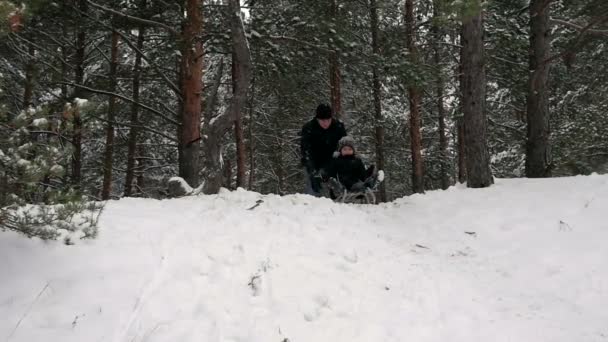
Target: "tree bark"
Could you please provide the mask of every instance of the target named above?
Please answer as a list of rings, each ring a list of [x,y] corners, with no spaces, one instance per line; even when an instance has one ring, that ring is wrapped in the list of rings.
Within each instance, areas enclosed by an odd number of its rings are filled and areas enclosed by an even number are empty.
[[[113,96],[108,96],[108,120],[106,128],[106,148],[103,161],[103,184],[101,188],[101,199],[106,200],[110,198],[110,194],[112,191],[112,162],[114,155],[114,123],[116,115],[116,98]],[[116,91],[116,68],[118,64],[118,35],[115,30],[112,33],[112,38],[110,58],[110,73],[109,77],[110,83],[109,91],[113,93]]]
[[[444,81],[442,75],[441,58],[440,43],[443,36],[438,21],[441,16],[440,1],[438,0],[434,0],[433,5],[433,15],[434,17],[432,29],[433,33],[433,38],[434,62],[436,70],[436,76],[435,74],[436,84],[437,107],[439,131],[439,148],[440,160],[441,186],[445,191],[450,185],[450,181],[448,171],[448,155],[447,151],[448,147],[448,143],[445,130],[445,121],[444,92]]]
[[[102,200],[108,200],[110,197],[112,186],[113,157],[114,151],[114,128],[116,105],[116,98],[113,96],[109,96],[108,101],[108,112],[106,132],[106,138],[104,158],[104,165],[103,182],[101,196]],[[110,65],[109,80],[110,82],[109,91],[113,93],[116,91],[117,76],[116,74],[117,70],[118,50],[119,35],[113,30],[111,37],[111,50]]]
[[[127,162],[124,196],[131,196],[133,188],[133,183],[135,176],[135,167],[137,144],[139,131],[138,126],[140,125],[139,120],[139,108],[136,104],[132,104],[131,109],[131,118],[130,116],[131,127],[129,133],[128,143]],[[139,101],[141,70],[141,63],[142,59],[141,54],[137,53],[135,59],[133,70],[132,92],[133,100],[138,103]],[[145,28],[143,25],[138,28],[137,48],[142,51],[145,39]],[[145,7],[145,0],[144,0],[143,4]]]
[[[341,78],[340,65],[338,53],[330,46],[330,51],[328,59],[329,65],[330,87],[330,95],[332,108],[336,117],[342,119],[341,98]],[[331,0],[329,10],[330,21],[334,30],[338,29],[335,20],[338,16],[338,0]]]
[[[255,177],[255,143],[253,131],[255,116],[254,108],[255,90],[255,78],[253,78],[251,84],[251,96],[249,100],[249,125],[248,129],[249,149],[249,169],[248,190],[253,191],[254,187]]]
[[[380,54],[381,54],[379,40],[378,8],[376,0],[370,0],[370,22],[372,50],[374,57],[372,75],[372,82],[374,107],[375,129],[376,161],[377,170],[384,170],[385,166],[384,147],[384,121],[382,113],[382,98],[380,74],[379,68],[378,66]],[[381,182],[379,189],[378,198],[380,202],[384,202],[387,200],[385,183]]]
[[[466,154],[465,139],[464,118],[462,117],[457,119],[457,135],[458,157],[458,183],[464,183],[467,181],[466,164]]]
[[[73,147],[72,162],[72,183],[78,188],[80,187],[82,166],[82,122],[79,108],[75,108],[73,112],[73,130],[72,143]],[[78,29],[76,40],[75,69],[75,85],[84,85],[85,54],[86,42],[86,32],[84,19],[80,18],[79,20]],[[78,0],[78,8],[83,13],[87,13],[88,9],[87,0]],[[82,88],[76,87],[74,94],[75,99],[83,96]]]
[[[412,184],[414,193],[424,193],[424,187],[423,160],[421,152],[421,136],[420,129],[421,125],[420,110],[420,91],[415,81],[410,81],[408,87],[408,91],[410,111],[409,121],[410,129],[410,136],[412,164]],[[415,41],[415,30],[414,7],[413,0],[406,0],[405,5],[406,43],[410,56],[412,64],[418,63],[417,49]]]
[[[203,84],[202,80],[203,74],[203,46],[201,36],[203,27],[202,6],[202,0],[186,0],[186,20],[183,26],[181,37],[180,86],[182,95],[181,112],[179,131],[179,174],[192,188],[199,185],[199,162],[201,131],[200,127],[202,103],[201,99]]]
[[[202,191],[206,194],[213,194],[218,192],[222,184],[221,146],[220,143],[222,136],[231,128],[238,113],[242,111],[247,101],[247,96],[251,79],[251,56],[241,17],[239,0],[229,0],[230,15],[231,21],[231,38],[236,60],[239,66],[238,84],[226,110],[212,121],[207,128],[204,146],[205,156],[204,166],[205,164],[204,184]]]
[[[236,118],[234,122],[234,126],[236,147],[236,158],[237,162],[236,169],[236,188],[241,187],[245,188],[246,174],[246,151],[242,118],[242,114],[240,111],[236,114]],[[235,93],[238,86],[239,66],[234,51],[232,54],[232,77],[233,93]]]
[[[532,0],[530,4],[530,35],[528,92],[527,97],[527,134],[525,167],[526,177],[550,177],[550,141],[548,93],[547,88],[550,64],[546,62],[549,58],[550,50],[550,39],[549,6],[544,6],[545,0]]]
[[[28,53],[27,62],[25,68],[25,79],[23,101],[23,109],[26,110],[31,105],[34,85],[35,84],[34,80],[35,76],[36,68],[34,57],[36,53],[35,48],[32,44],[28,48]]]
[[[464,138],[466,153],[467,186],[471,188],[487,187],[494,183],[490,166],[490,160],[487,145],[487,126],[485,110],[485,96],[486,86],[483,37],[483,26],[481,5],[480,0],[474,2],[478,9],[476,14],[466,16],[463,20],[462,35],[462,50],[463,86]]]
[[[223,167],[223,173],[224,173],[223,177],[224,181],[223,183],[223,187],[227,189],[232,189],[232,165],[230,159],[226,159],[224,164]]]

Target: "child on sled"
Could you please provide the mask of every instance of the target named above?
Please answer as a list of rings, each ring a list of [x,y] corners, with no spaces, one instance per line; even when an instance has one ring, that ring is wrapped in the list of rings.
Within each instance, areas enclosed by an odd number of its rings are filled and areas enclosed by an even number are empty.
[[[367,191],[374,190],[377,181],[382,181],[383,173],[377,174],[373,165],[366,169],[363,162],[356,153],[355,144],[354,139],[349,136],[342,137],[338,144],[338,150],[323,175],[324,180],[329,181],[330,195],[333,200],[346,192],[353,193],[364,193]]]

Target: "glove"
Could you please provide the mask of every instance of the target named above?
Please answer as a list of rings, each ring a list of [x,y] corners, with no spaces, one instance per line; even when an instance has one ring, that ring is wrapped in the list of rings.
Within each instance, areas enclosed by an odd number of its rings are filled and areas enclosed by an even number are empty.
[[[312,162],[308,159],[304,157],[301,160],[301,162],[302,166],[306,169],[307,173],[312,176],[314,173],[314,168]]]
[[[364,182],[360,181],[358,181],[358,182],[352,185],[350,190],[354,192],[360,192],[365,191],[365,189],[366,187]]]
[[[320,169],[318,172],[319,177],[324,181],[322,182],[327,182],[329,178],[328,172],[324,169]]]
[[[322,189],[321,182],[321,178],[316,176],[311,176],[311,186],[314,191],[318,193],[320,193]]]

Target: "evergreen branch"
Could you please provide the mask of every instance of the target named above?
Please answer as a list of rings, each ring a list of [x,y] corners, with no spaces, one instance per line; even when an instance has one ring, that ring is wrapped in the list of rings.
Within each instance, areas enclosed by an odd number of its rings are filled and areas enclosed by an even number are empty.
[[[95,116],[96,119],[105,123],[110,123],[117,126],[123,126],[131,128],[136,128],[141,129],[160,136],[169,140],[173,142],[178,142],[178,140],[174,137],[169,136],[164,133],[149,127],[142,125],[137,125],[124,122],[115,121],[115,120],[111,121],[106,119],[101,116]]]
[[[97,8],[102,10],[124,18],[131,21],[141,24],[163,28],[173,35],[178,36],[180,33],[173,28],[163,23],[128,15],[119,11],[108,8],[102,5],[96,3],[90,0],[87,0],[87,3]]]
[[[323,46],[318,45],[307,42],[293,37],[283,36],[274,36],[270,35],[272,36],[267,36],[270,40],[278,42],[288,42],[295,43],[303,45],[327,52],[336,52],[336,50],[334,49],[329,49]]]
[[[138,47],[133,44],[127,36],[118,30],[116,30],[119,36],[124,40],[126,44],[140,55],[142,59],[148,63],[170,87],[180,100],[182,99],[182,95],[180,89],[162,72],[155,62],[150,60]]]
[[[583,38],[591,29],[594,25],[601,24],[608,21],[608,16],[603,17],[598,17],[592,20],[585,26],[580,28],[578,36],[574,40],[570,47],[561,53],[555,55],[547,59],[542,63],[548,64],[559,58],[566,56],[574,52],[581,44]],[[556,19],[551,19],[554,20]]]
[[[122,95],[115,93],[103,90],[91,88],[86,86],[77,84],[70,82],[56,82],[59,84],[63,84],[78,88],[94,93],[104,95],[113,96],[125,101],[129,102],[149,111],[154,114],[163,119],[179,127],[180,123],[153,108],[141,103],[137,102],[132,99]],[[175,115],[175,113],[171,113]]]
[[[167,84],[170,87],[180,100],[182,99],[182,95],[180,89],[163,73],[155,62],[151,60],[130,40],[128,36],[103,22],[97,18],[86,13],[80,13],[84,15],[93,20],[107,29],[112,31],[116,31],[118,35],[122,38],[125,43],[138,54],[140,55],[142,59],[148,63],[158,74]]]
[[[574,23],[564,20],[556,18],[551,18],[550,21],[551,22],[555,24],[559,24],[574,29],[578,31],[583,31],[584,29],[586,33],[596,35],[601,35],[608,36],[608,30],[604,30],[594,29],[587,28],[578,24]]]

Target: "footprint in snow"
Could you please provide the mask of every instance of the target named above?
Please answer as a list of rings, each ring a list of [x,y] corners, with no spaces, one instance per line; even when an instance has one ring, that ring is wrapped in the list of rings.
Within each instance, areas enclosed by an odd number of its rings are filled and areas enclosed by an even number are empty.
[[[306,321],[311,322],[317,319],[321,316],[323,308],[330,309],[329,298],[324,295],[318,295],[313,298],[313,302],[309,308],[303,313],[303,316]]]
[[[351,263],[357,263],[358,261],[358,256],[355,250],[352,251],[348,252],[343,254],[343,258],[347,261]]]

